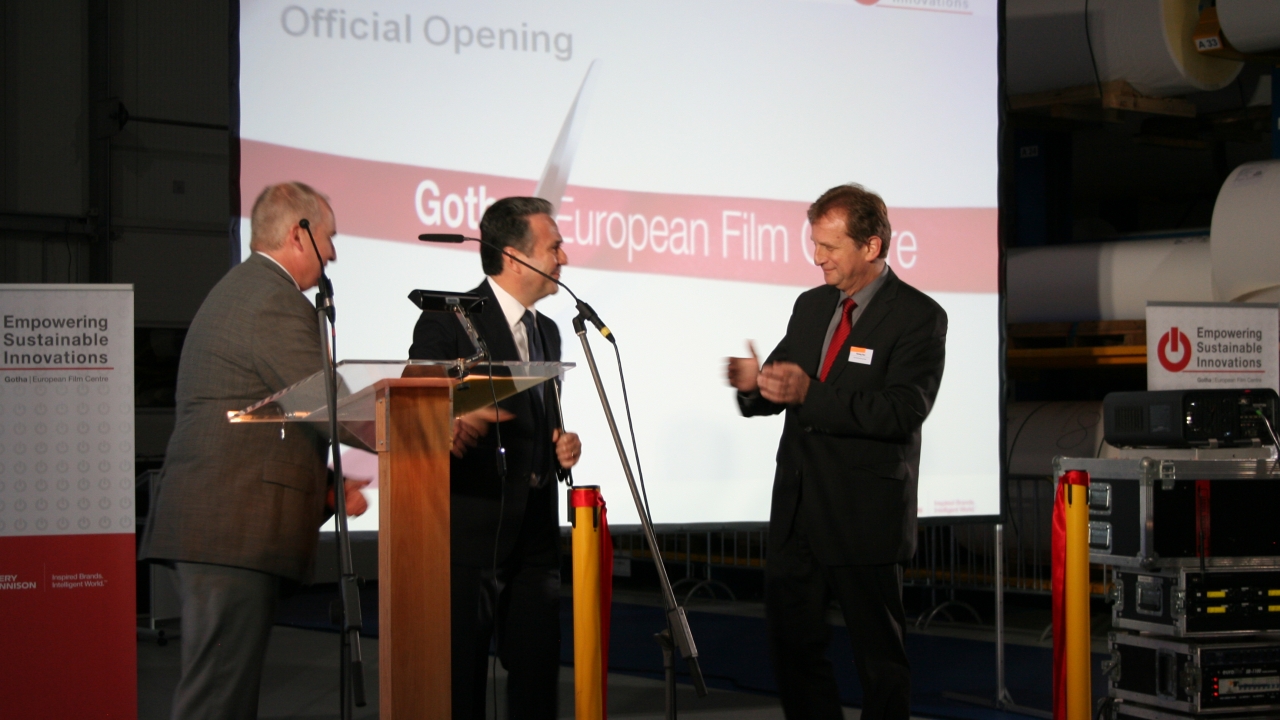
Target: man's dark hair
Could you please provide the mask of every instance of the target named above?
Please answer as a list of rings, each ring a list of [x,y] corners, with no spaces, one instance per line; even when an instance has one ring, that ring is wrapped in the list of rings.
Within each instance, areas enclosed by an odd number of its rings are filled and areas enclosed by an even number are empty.
[[[484,212],[480,225],[481,239],[495,246],[482,245],[480,250],[483,270],[486,275],[493,276],[501,274],[504,268],[503,249],[513,247],[526,255],[531,252],[533,243],[528,220],[529,216],[540,214],[553,215],[554,209],[550,202],[537,197],[508,197],[497,201]]]
[[[808,218],[811,225],[817,223],[821,218],[834,211],[844,215],[847,234],[859,248],[867,245],[870,237],[875,236],[881,238],[881,246],[878,258],[885,258],[888,252],[892,233],[885,204],[880,196],[855,183],[830,188],[808,208]]]

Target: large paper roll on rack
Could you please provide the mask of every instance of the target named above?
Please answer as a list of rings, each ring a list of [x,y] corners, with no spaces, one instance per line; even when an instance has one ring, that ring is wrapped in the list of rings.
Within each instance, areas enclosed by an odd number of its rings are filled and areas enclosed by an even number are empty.
[[[1280,302],[1280,159],[1242,164],[1228,176],[1218,195],[1212,219],[1211,240],[1212,277],[1215,298],[1220,301],[1261,302]]]
[[[1248,53],[1262,53],[1280,49],[1280,3],[1275,0],[1218,0],[1216,5],[1219,22],[1227,41],[1236,49]]]
[[[1007,83],[1010,94],[1034,93],[1123,79],[1144,95],[1162,97],[1223,88],[1236,78],[1243,63],[1200,55],[1191,38],[1200,14],[1197,0],[1024,0],[1006,5],[1007,49]]]
[[[1208,302],[1214,299],[1208,237],[1199,236],[1009,249],[1007,257],[1007,321],[1013,323],[1144,319],[1147,300],[1194,302]]]

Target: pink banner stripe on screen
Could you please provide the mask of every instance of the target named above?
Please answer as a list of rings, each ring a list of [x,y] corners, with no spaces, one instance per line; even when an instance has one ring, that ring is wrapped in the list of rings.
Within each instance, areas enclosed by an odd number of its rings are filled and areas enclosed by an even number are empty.
[[[822,275],[812,264],[805,202],[612,190],[571,185],[567,188],[557,218],[571,264],[589,268],[809,287],[822,283]],[[475,236],[484,207],[499,197],[532,194],[535,181],[351,158],[242,139],[241,144],[242,207],[247,215],[257,194],[266,184],[295,179],[312,184],[332,198],[341,234],[415,243],[418,233],[453,232]],[[903,279],[924,291],[997,292],[997,210],[993,208],[890,208],[893,235],[888,261]]]

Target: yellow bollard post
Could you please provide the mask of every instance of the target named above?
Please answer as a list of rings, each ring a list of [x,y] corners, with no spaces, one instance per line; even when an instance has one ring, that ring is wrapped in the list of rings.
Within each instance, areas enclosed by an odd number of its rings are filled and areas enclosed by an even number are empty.
[[[1067,628],[1067,674],[1068,720],[1090,720],[1092,713],[1090,597],[1088,536],[1089,532],[1088,488],[1086,475],[1086,485],[1068,485],[1067,514],[1067,537],[1065,579],[1066,590],[1065,609]]]
[[[1090,720],[1092,713],[1089,553],[1089,511],[1088,507],[1089,475],[1081,471],[1069,471],[1060,478],[1055,504],[1053,528],[1054,670],[1054,720]]]
[[[604,720],[608,620],[607,608],[611,598],[605,590],[611,585],[612,553],[604,512],[604,502],[597,486],[578,486],[569,489],[569,504],[572,521],[575,706],[576,720]]]

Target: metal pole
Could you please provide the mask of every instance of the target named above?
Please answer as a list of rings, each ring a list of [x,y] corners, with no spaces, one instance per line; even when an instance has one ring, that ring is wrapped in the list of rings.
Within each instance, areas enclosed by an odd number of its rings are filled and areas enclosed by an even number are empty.
[[[678,605],[670,582],[651,521],[635,480],[611,407],[604,389],[595,359],[586,335],[585,319],[581,312],[573,321],[575,332],[579,336],[598,395],[635,505],[637,509],[646,542],[655,559],[655,565],[663,595],[665,611],[672,639],[688,666],[691,678],[699,697],[705,696],[707,692],[698,661],[697,649],[683,608]]]
[[[315,296],[323,357],[329,418],[328,423],[334,471],[334,499],[336,538],[340,577],[339,586],[342,611],[342,627],[340,631],[340,718],[348,720],[353,716],[353,706],[366,707],[360,634],[362,627],[358,582],[354,571],[346,513],[344,474],[342,470],[338,420],[336,372],[328,332],[331,311],[333,307],[332,298],[322,290]],[[327,278],[322,277],[322,288],[329,289]]]
[[[994,699],[952,692],[942,692],[943,697],[975,705],[993,708],[998,710],[1040,718],[1047,720],[1054,720],[1051,712],[1018,705],[1012,698],[1005,684],[1003,590],[1003,525],[998,522],[995,526],[995,632],[997,684],[996,694]]]
[[[998,522],[995,526],[995,611],[996,651],[997,697],[998,702],[1009,704],[1013,703],[1006,686],[1005,671],[1004,637],[1003,568],[1003,524]]]

